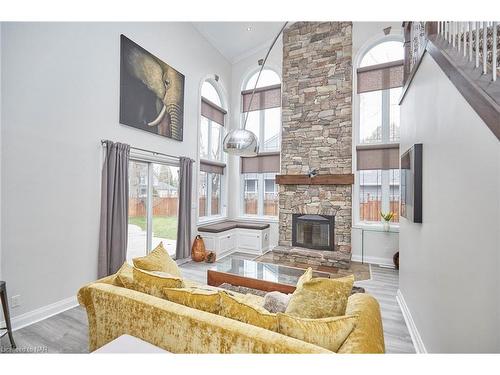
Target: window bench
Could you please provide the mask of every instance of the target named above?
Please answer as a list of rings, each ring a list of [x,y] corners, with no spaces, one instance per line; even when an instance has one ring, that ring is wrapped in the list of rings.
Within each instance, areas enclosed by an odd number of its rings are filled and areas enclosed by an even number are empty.
[[[259,255],[264,253],[269,250],[269,245],[270,225],[263,223],[255,223],[243,221],[231,221],[229,220],[218,223],[209,225],[203,225],[198,227],[198,234],[204,239],[206,250],[215,252],[218,259],[237,251]]]

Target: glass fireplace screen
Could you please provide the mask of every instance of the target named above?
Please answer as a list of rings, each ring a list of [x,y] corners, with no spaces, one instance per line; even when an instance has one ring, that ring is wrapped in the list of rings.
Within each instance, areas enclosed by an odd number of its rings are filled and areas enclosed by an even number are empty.
[[[334,243],[333,239],[334,227],[334,216],[312,215],[308,215],[294,214],[292,218],[292,245],[311,249],[328,250],[334,250]]]

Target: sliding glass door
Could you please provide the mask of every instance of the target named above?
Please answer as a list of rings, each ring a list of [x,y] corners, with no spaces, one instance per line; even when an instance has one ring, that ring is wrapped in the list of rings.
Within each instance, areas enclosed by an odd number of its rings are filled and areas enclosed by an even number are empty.
[[[171,256],[175,257],[177,235],[178,213],[179,167],[171,164],[137,160],[131,160],[129,164],[129,201],[128,224],[128,236],[127,259],[146,255],[161,242]]]

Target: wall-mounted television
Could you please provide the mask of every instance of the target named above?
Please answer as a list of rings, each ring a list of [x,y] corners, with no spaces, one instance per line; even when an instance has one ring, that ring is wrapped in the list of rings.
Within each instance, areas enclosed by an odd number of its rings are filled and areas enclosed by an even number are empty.
[[[401,159],[401,216],[416,223],[422,223],[422,144],[415,144],[408,150],[402,154]]]

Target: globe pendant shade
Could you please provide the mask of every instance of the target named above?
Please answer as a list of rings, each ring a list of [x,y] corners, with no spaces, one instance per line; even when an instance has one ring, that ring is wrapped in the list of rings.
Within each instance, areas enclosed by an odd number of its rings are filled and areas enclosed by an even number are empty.
[[[224,151],[229,154],[234,155],[246,157],[250,157],[257,156],[258,152],[258,144],[256,135],[252,132],[248,130],[244,129],[236,129],[229,132],[224,139],[223,146]]]

